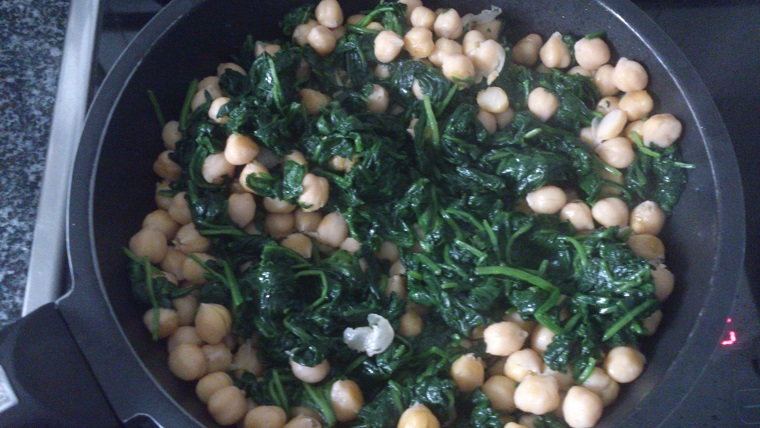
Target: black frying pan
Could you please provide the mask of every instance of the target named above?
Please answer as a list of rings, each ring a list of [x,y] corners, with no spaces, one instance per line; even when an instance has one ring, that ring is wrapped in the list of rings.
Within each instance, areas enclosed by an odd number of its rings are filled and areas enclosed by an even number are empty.
[[[267,40],[280,35],[277,22],[283,12],[302,2],[235,0],[224,1],[176,0],[159,13],[133,41],[104,82],[89,112],[76,161],[70,192],[68,219],[68,248],[73,284],[69,294],[0,334],[4,341],[0,364],[15,378],[10,381],[22,403],[0,415],[0,425],[79,424],[83,419],[96,426],[121,423],[171,426],[212,425],[205,409],[195,397],[192,385],[176,378],[167,370],[165,345],[152,343],[130,294],[122,247],[140,227],[143,216],[154,209],[152,191],[156,178],[150,167],[161,148],[159,127],[145,91],[154,90],[168,118],[176,118],[189,81],[214,73],[217,64],[228,60],[249,33]],[[689,174],[688,187],[664,231],[668,263],[677,276],[676,290],[664,309],[665,317],[657,335],[645,344],[648,363],[642,376],[634,383],[623,387],[617,402],[606,410],[601,426],[658,426],[687,394],[715,348],[743,266],[744,224],[741,184],[731,143],[711,97],[685,58],[657,26],[631,3],[623,0],[572,1],[526,0],[522,1],[494,1],[510,19],[508,30],[518,38],[534,30],[546,36],[555,31],[580,35],[603,29],[616,52],[647,65],[657,111],[673,113],[685,126],[680,142],[685,160],[697,166]],[[434,6],[456,6],[460,12],[476,12],[489,7],[490,1],[435,2]],[[371,1],[342,2],[346,15],[370,7]],[[31,378],[46,369],[42,382]],[[77,347],[63,348],[73,336]],[[72,384],[56,383],[63,376]]]

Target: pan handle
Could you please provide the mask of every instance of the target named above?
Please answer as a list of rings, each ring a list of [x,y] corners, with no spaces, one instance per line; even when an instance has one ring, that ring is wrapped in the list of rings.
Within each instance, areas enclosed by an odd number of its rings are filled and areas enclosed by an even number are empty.
[[[84,357],[54,303],[48,303],[0,332],[0,426],[5,427],[53,426],[58,427],[120,427],[119,422],[96,381]]]

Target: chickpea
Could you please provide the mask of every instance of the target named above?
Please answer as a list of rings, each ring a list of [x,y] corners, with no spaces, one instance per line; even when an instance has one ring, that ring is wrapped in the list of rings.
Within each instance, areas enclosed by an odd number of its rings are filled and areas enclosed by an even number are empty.
[[[420,315],[420,314],[415,311],[408,311],[400,318],[400,327],[399,334],[405,338],[417,336],[422,332],[424,325],[424,321]]]
[[[537,87],[530,92],[528,98],[528,109],[538,118],[543,122],[545,122],[551,118],[557,111],[559,106],[558,98],[553,94],[549,92],[543,87]]]
[[[472,30],[466,33],[462,41],[462,46],[464,54],[470,57],[475,54],[476,51],[485,40],[486,40],[484,35],[478,31]]]
[[[572,59],[570,55],[569,49],[562,39],[562,34],[558,32],[554,32],[542,47],[539,52],[539,57],[544,65],[549,68],[565,68],[569,66]]]
[[[565,192],[561,189],[555,186],[544,186],[536,190],[527,194],[526,199],[528,205],[534,212],[544,214],[554,214],[560,211],[565,205],[567,200]]]
[[[207,282],[205,275],[206,271],[196,261],[189,257],[187,257],[183,263],[182,270],[183,277],[189,282],[194,285],[201,285]],[[195,256],[204,263],[209,260],[213,260],[213,257],[204,253],[196,253]]]
[[[436,17],[435,12],[428,8],[423,6],[419,6],[414,8],[409,16],[410,21],[413,27],[424,28],[432,30]]]
[[[582,76],[591,78],[593,73],[588,70],[580,66],[575,66],[570,68],[567,72],[568,75],[580,75]]]
[[[522,329],[528,332],[533,330],[537,324],[537,322],[523,319],[517,311],[511,311],[505,315],[502,319],[504,321],[510,321],[518,325]]]
[[[631,143],[626,137],[617,137],[604,141],[594,149],[595,151],[602,161],[611,166],[620,169],[628,168],[633,162],[635,158],[635,154]]]
[[[338,247],[346,238],[348,234],[348,228],[346,222],[340,213],[336,211],[325,216],[319,224],[317,228],[317,239],[320,243],[334,247]]]
[[[381,79],[386,79],[390,77],[390,68],[385,64],[380,63],[376,66],[373,73],[376,78]]]
[[[180,165],[171,160],[170,155],[174,152],[170,150],[163,151],[165,152],[160,153],[153,165],[153,171],[162,178],[174,181],[178,180],[180,178],[182,169]]]
[[[308,36],[313,28],[314,28],[320,24],[317,21],[312,19],[306,23],[298,25],[294,30],[292,35],[293,39],[297,44],[301,46],[305,46],[308,42]]]
[[[162,194],[165,191],[171,191],[171,181],[167,179],[163,179],[160,183],[156,183],[156,187],[154,197],[157,207],[160,209],[168,210],[171,205],[173,197]]]
[[[666,217],[665,213],[656,202],[650,201],[645,201],[638,205],[631,211],[630,218],[630,226],[636,234],[643,234],[658,235],[663,228]]]
[[[255,193],[249,186],[248,188],[247,179],[250,174],[254,177],[261,177],[265,174],[269,174],[269,169],[259,161],[255,160],[245,166],[240,173],[239,182],[247,192]]]
[[[484,110],[480,110],[476,117],[486,130],[488,134],[492,134],[496,132],[497,128],[497,121],[495,115],[489,112]]]
[[[480,91],[477,95],[477,104],[484,110],[496,114],[505,112],[509,106],[509,101],[506,93],[501,87],[488,87],[487,89]]]
[[[210,240],[199,233],[196,228],[194,223],[189,223],[181,227],[177,233],[174,240],[175,247],[179,250],[185,253],[191,253],[204,252],[208,250],[210,246]]]
[[[559,388],[561,392],[565,392],[575,384],[575,381],[572,374],[572,369],[568,367],[563,371],[556,371],[546,367],[542,374],[545,375],[554,377],[557,380]],[[558,414],[560,417],[561,415],[559,412]]]
[[[234,224],[242,228],[249,224],[254,219],[256,208],[255,198],[249,193],[232,193],[228,199],[228,215]]]
[[[174,333],[179,327],[179,318],[175,309],[159,308],[158,313],[157,338],[162,339],[168,337]],[[152,334],[154,330],[154,320],[155,314],[154,309],[150,309],[143,315],[143,323]]]
[[[616,64],[613,77],[613,81],[616,87],[621,91],[626,93],[645,89],[648,83],[648,75],[645,69],[640,63],[621,57]]]
[[[392,263],[399,260],[399,250],[397,245],[389,241],[384,241],[381,245],[380,249],[375,253],[375,257],[382,260],[386,260]]]
[[[662,241],[654,235],[646,234],[640,234],[638,235],[633,235],[628,238],[627,244],[636,255],[645,259],[651,262],[660,262],[665,259],[665,247]]]
[[[319,418],[317,413],[317,415],[298,415],[289,421],[283,428],[322,428],[321,418]]]
[[[600,397],[604,406],[608,406],[610,404],[615,401],[619,393],[619,385],[617,381],[611,380],[607,388],[604,389],[598,394]]]
[[[230,312],[225,306],[218,304],[213,304],[201,303],[195,318],[195,325],[198,336],[206,342],[210,344],[219,344],[230,331],[232,322],[232,318]]]
[[[315,175],[311,173],[306,173],[302,181],[303,191],[298,200],[299,204],[304,212],[310,212],[318,210],[325,206],[329,197],[329,183],[326,178]]]
[[[243,372],[248,372],[256,376],[262,376],[264,373],[264,367],[261,362],[251,340],[247,340],[240,346],[234,355],[230,369],[236,372],[237,375],[242,375]]]
[[[512,53],[512,59],[516,64],[531,67],[535,65],[539,58],[539,52],[543,44],[543,41],[540,35],[536,34],[530,34],[517,42],[513,48]]]
[[[384,296],[389,297],[392,293],[396,293],[398,297],[403,299],[407,298],[408,293],[406,281],[406,277],[399,275],[391,275],[388,279],[384,292]],[[410,321],[414,321],[413,319]]]
[[[206,157],[202,166],[202,174],[207,183],[218,184],[224,183],[225,177],[230,177],[234,174],[235,166],[227,161],[223,153],[219,153],[217,154],[212,154]]]
[[[179,130],[179,121],[173,120],[166,123],[162,129],[162,140],[166,149],[171,151],[175,150],[176,143],[180,141],[182,137],[182,134]]]
[[[440,38],[435,41],[435,48],[428,58],[436,67],[442,67],[444,57],[450,54],[463,54],[463,47],[456,41],[444,38]]]
[[[542,415],[553,411],[560,406],[560,400],[558,384],[554,377],[541,375],[529,375],[518,385],[515,391],[514,400],[516,407],[522,411],[532,413],[536,415]]]
[[[485,372],[485,368],[481,359],[473,354],[466,354],[461,356],[453,362],[450,369],[450,373],[452,378],[460,391],[467,393],[473,391],[484,383]]]
[[[525,348],[512,353],[507,359],[504,368],[504,374],[511,379],[517,382],[521,382],[531,375],[541,374],[545,366],[541,357],[535,350],[529,348]]]
[[[328,28],[322,25],[317,25],[316,27],[312,28],[307,37],[307,43],[316,51],[318,55],[323,57],[328,55],[334,51],[337,43],[336,35]]]
[[[552,341],[555,335],[553,331],[547,327],[541,324],[537,324],[532,332],[531,337],[531,348],[538,353],[541,354],[546,350],[548,346]]]
[[[642,128],[642,138],[644,145],[648,147],[653,144],[659,147],[664,148],[671,146],[680,136],[682,131],[682,125],[672,114],[659,114],[652,116],[643,123]]]
[[[612,380],[603,369],[599,367],[595,367],[591,373],[587,378],[581,385],[591,392],[598,394],[607,387]]]
[[[580,129],[579,135],[579,139],[588,145],[589,147],[594,148],[601,143],[596,139],[596,134],[595,130],[591,127],[585,127]]]
[[[513,422],[509,422],[503,427],[506,428],[530,428],[526,425],[525,425]],[[521,420],[527,416],[533,416],[531,415],[523,415],[525,416],[521,417]]]
[[[574,386],[568,390],[568,392],[562,404],[562,410],[565,422],[572,428],[593,427],[601,417],[603,410],[603,404],[601,398],[596,394],[581,386]]]
[[[414,27],[408,31],[404,37],[404,42],[405,48],[413,58],[427,58],[433,51],[435,47],[433,39],[433,33],[429,29],[421,27]]]
[[[224,97],[221,97],[214,99],[209,108],[208,113],[208,117],[217,123],[221,124],[225,124],[228,120],[228,116],[219,116],[221,108],[227,105],[226,104],[230,102],[230,98]]]
[[[398,56],[404,46],[404,40],[401,36],[394,32],[389,30],[384,30],[377,35],[374,41],[374,53],[377,60],[382,63],[390,63]]]
[[[609,377],[619,383],[629,383],[639,377],[643,370],[645,362],[645,358],[641,352],[634,348],[626,346],[618,346],[611,349],[605,358],[603,366]]]
[[[195,296],[191,294],[189,294],[182,297],[176,298],[171,301],[177,313],[179,326],[188,326],[192,324],[197,306],[197,300]]]
[[[438,37],[442,37],[454,40],[459,38],[462,34],[463,30],[463,25],[459,13],[454,9],[449,9],[437,16],[433,26],[435,33]]]
[[[624,136],[632,140],[633,138],[632,134],[633,132],[637,133],[640,138],[642,134],[643,125],[644,121],[642,120],[636,120],[627,124],[623,132]]]
[[[498,19],[494,19],[476,25],[474,29],[481,32],[487,39],[492,40],[497,40],[499,36],[500,31],[502,22]]]
[[[596,111],[605,115],[615,110],[619,109],[620,98],[614,96],[609,96],[601,98],[597,104]]]
[[[229,348],[228,348],[222,343],[213,345],[209,344],[202,346],[202,350],[207,360],[208,368],[209,373],[226,371],[232,363],[232,354]]]
[[[404,411],[401,416],[397,425],[397,428],[440,428],[440,424],[436,417],[424,404],[416,403]]]
[[[307,259],[311,258],[312,254],[312,242],[307,236],[300,233],[293,233],[284,239],[281,243],[281,245],[294,251],[303,257]]]
[[[330,29],[334,29],[340,26],[343,22],[344,17],[342,9],[337,0],[321,0],[314,11],[317,21],[322,25]]]
[[[367,30],[372,30],[377,32],[381,32],[385,30],[384,26],[381,23],[377,22],[370,22],[366,27]]]
[[[244,393],[240,389],[235,386],[226,386],[213,393],[208,400],[208,411],[216,422],[221,425],[231,425],[240,421],[245,415],[247,411],[247,404]]]
[[[284,238],[293,232],[295,220],[293,213],[270,213],[265,217],[264,224],[265,232],[276,239]]]
[[[166,255],[168,250],[166,237],[161,231],[151,228],[141,230],[132,237],[129,242],[129,247],[130,251],[140,258],[147,257],[151,263],[160,263]]]
[[[497,126],[500,130],[505,128],[513,121],[515,114],[514,110],[510,106],[505,112],[497,114],[495,116],[497,122]]]
[[[165,258],[159,263],[162,270],[173,275],[178,280],[183,280],[185,279],[182,273],[182,266],[186,258],[186,254],[174,247],[169,246]]]
[[[291,369],[295,377],[304,382],[312,384],[320,382],[326,377],[330,370],[330,365],[328,361],[324,360],[315,366],[312,367],[299,364],[291,359],[290,362]]]
[[[596,72],[593,77],[594,84],[596,85],[602,97],[615,95],[618,93],[618,89],[615,85],[613,77],[615,72],[615,67],[606,63],[600,67]]]
[[[254,45],[254,52],[256,59],[265,53],[272,57],[281,50],[281,46],[277,44],[268,43],[257,41]]]
[[[171,218],[181,225],[185,225],[191,222],[192,218],[187,200],[185,197],[186,192],[179,192],[172,197],[171,203],[167,210]]]
[[[576,231],[594,230],[594,224],[591,212],[591,209],[588,205],[581,201],[577,201],[575,202],[570,202],[563,207],[560,212],[560,219],[570,221]]]
[[[285,425],[287,420],[287,416],[285,412],[281,407],[275,406],[257,406],[246,414],[243,424],[244,428],[283,428]]]
[[[625,112],[628,121],[632,121],[639,120],[647,116],[652,110],[654,106],[654,102],[652,98],[646,90],[640,90],[627,93],[620,100],[619,108]]]
[[[227,162],[232,165],[244,165],[254,160],[258,155],[260,151],[260,147],[255,143],[253,139],[247,136],[239,134],[232,134],[227,138],[224,153],[224,157]]]
[[[267,212],[272,213],[278,213],[280,214],[293,212],[297,207],[297,205],[292,204],[286,201],[274,198],[269,198],[267,197],[263,199],[263,205]]]
[[[604,116],[599,124],[596,132],[596,136],[599,141],[605,141],[619,136],[626,124],[626,113],[619,109],[613,109]]]
[[[374,113],[383,113],[387,110],[389,103],[390,99],[388,91],[382,86],[377,84],[373,84],[373,91],[367,99],[366,104],[368,110]]]
[[[217,76],[221,77],[224,73],[228,70],[244,75],[247,75],[247,73],[242,67],[237,64],[230,62],[226,63],[222,63],[218,65],[217,70]]]
[[[340,422],[348,422],[353,420],[357,417],[359,412],[364,405],[364,400],[362,392],[359,386],[355,381],[349,380],[338,380],[331,386],[330,397],[331,403],[337,419]]]
[[[314,89],[303,88],[298,92],[301,98],[301,102],[308,115],[319,114],[322,108],[328,105],[332,98]]]
[[[575,58],[579,65],[584,68],[591,71],[595,70],[610,61],[610,50],[606,42],[602,39],[597,37],[597,38],[588,39],[584,37],[578,40],[574,45],[574,50]]]
[[[167,339],[167,352],[172,353],[181,343],[189,344],[198,346],[202,346],[204,342],[197,334],[195,327],[187,325],[178,327]]]
[[[601,199],[595,203],[591,210],[594,220],[605,227],[620,226],[626,226],[628,219],[628,208],[624,201],[618,198],[610,197],[612,198],[607,198]]]
[[[658,328],[662,320],[663,316],[663,312],[658,309],[645,319],[642,323],[642,327],[647,331],[648,335],[654,335]]]
[[[655,295],[660,302],[664,302],[673,292],[675,279],[673,273],[662,264],[659,264],[656,269],[651,272],[652,277],[655,287]]]
[[[220,79],[216,76],[209,76],[201,81],[198,86],[198,90],[191,101],[191,108],[193,112],[199,107],[207,103],[209,98],[212,102],[215,100],[223,96],[222,91],[218,83]],[[205,85],[202,85],[206,79],[209,79]],[[211,80],[212,78],[216,80]]]
[[[486,353],[499,356],[507,356],[521,349],[528,336],[528,332],[524,330],[517,324],[511,321],[504,321],[489,325],[484,331],[483,336],[486,346]]]
[[[307,232],[316,232],[319,224],[322,219],[322,214],[316,211],[307,211],[301,208],[299,208],[294,211],[295,228],[297,231],[306,233]]]
[[[457,85],[461,87],[467,86],[473,79],[475,74],[475,68],[471,59],[464,55],[460,54],[451,54],[443,57],[442,64],[442,70],[445,77]]]
[[[169,354],[168,361],[169,368],[174,375],[183,380],[190,381],[199,379],[205,375],[207,371],[207,361],[200,346],[187,343],[181,343]]]
[[[492,376],[482,385],[481,390],[485,393],[489,400],[493,409],[500,413],[510,413],[515,411],[516,407],[514,401],[514,395],[516,387],[516,382],[502,375]]]
[[[172,240],[180,226],[178,223],[173,220],[166,210],[159,209],[148,214],[143,221],[142,226],[143,230],[147,228],[156,230],[160,232],[165,236],[167,240]]]
[[[211,396],[217,391],[225,387],[232,386],[233,382],[232,378],[225,372],[213,372],[202,377],[196,385],[196,394],[203,403],[207,404]]]

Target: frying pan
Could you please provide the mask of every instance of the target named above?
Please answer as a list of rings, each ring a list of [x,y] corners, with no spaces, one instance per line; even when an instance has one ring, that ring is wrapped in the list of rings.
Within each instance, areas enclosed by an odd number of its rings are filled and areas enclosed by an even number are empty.
[[[175,378],[168,370],[165,344],[152,342],[131,295],[122,247],[140,227],[143,216],[154,209],[152,191],[156,178],[150,167],[161,149],[160,128],[146,93],[153,89],[168,119],[177,117],[189,81],[214,73],[217,63],[228,61],[247,35],[269,40],[280,35],[277,23],[283,12],[303,2],[234,0],[221,1],[175,0],[157,14],[125,51],[103,83],[88,113],[70,185],[68,213],[68,250],[72,283],[68,293],[54,304],[46,306],[1,333],[0,360],[21,403],[0,414],[0,425],[87,425],[174,426],[214,425],[193,392],[193,385]],[[731,143],[712,99],[689,63],[662,31],[642,12],[625,0],[552,1],[548,0],[496,1],[470,0],[432,3],[436,7],[454,6],[461,12],[479,12],[494,3],[502,8],[508,18],[507,30],[517,38],[534,31],[546,36],[555,31],[578,35],[605,30],[615,56],[623,55],[645,64],[650,75],[650,92],[656,95],[656,111],[673,113],[685,126],[680,142],[685,160],[697,167],[689,172],[688,185],[663,234],[668,263],[677,277],[676,290],[664,308],[665,317],[657,334],[643,345],[649,362],[639,380],[624,386],[617,401],[606,409],[600,426],[659,426],[689,392],[719,340],[724,319],[737,289],[744,253],[744,211],[740,179]],[[346,16],[371,7],[372,1],[342,2]]]

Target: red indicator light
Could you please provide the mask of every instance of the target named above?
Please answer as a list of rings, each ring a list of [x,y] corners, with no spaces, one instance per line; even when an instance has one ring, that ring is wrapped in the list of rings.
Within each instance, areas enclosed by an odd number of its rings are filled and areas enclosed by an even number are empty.
[[[729,330],[728,333],[728,338],[719,343],[723,346],[730,346],[736,343],[737,341],[737,335],[735,331],[733,330]],[[726,322],[730,323],[732,322],[732,318],[727,318]]]

